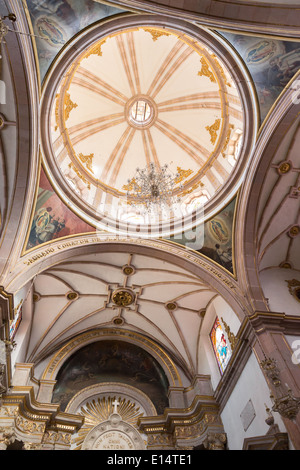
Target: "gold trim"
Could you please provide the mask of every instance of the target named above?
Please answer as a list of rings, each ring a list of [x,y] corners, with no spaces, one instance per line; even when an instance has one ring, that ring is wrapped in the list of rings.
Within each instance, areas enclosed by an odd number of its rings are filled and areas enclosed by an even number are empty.
[[[163,36],[170,36],[170,33],[168,33],[162,29],[154,28],[142,28],[144,31],[150,33],[152,37],[153,42],[157,41],[158,39],[159,38]]]
[[[149,348],[156,359],[159,355],[159,360],[163,362],[169,374],[169,378],[173,381],[171,385],[177,385],[182,386],[182,382],[177,368],[172,360],[161,347],[150,339],[138,333],[128,330],[109,329],[105,328],[106,329],[92,330],[82,334],[72,339],[66,344],[52,357],[43,374],[42,379],[53,379],[64,361],[72,354],[72,352],[85,344],[95,341],[104,339],[110,336],[117,338],[115,339],[121,338],[126,341],[127,340],[133,339],[135,343],[146,349]]]

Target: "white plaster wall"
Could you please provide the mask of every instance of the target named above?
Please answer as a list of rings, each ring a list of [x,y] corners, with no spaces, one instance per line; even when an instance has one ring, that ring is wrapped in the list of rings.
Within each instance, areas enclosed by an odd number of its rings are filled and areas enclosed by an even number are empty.
[[[294,315],[300,315],[300,302],[295,299],[293,295],[289,292],[287,280],[295,279],[300,280],[299,271],[293,270],[291,269],[275,268],[260,272],[260,278],[263,291],[265,296],[268,299],[270,311]]]
[[[228,441],[228,446],[230,450],[241,450],[243,446],[244,440],[246,438],[265,435],[270,427],[264,422],[267,417],[265,404],[270,408],[273,406],[270,398],[270,392],[255,356],[252,353],[228,401],[221,414],[222,419]],[[241,414],[250,399],[252,401],[255,412],[255,416],[253,420],[246,431],[244,429]],[[273,413],[275,421],[281,432],[286,432],[285,427],[278,413]]]

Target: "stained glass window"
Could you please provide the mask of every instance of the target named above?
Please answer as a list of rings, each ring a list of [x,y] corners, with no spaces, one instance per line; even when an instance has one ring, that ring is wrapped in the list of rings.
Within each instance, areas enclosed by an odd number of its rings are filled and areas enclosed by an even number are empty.
[[[211,331],[210,336],[214,351],[218,364],[221,374],[223,373],[230,358],[231,352],[228,346],[227,341],[218,317],[217,317]]]
[[[10,339],[12,340],[14,338],[18,328],[22,320],[22,305],[17,311],[17,312],[15,315],[14,319],[10,324]]]

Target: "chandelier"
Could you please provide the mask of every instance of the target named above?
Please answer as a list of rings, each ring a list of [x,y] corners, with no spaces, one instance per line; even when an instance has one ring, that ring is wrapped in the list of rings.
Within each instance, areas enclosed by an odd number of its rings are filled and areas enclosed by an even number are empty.
[[[136,170],[136,174],[128,183],[125,187],[127,190],[128,203],[140,211],[145,211],[150,214],[156,213],[166,210],[170,210],[173,205],[174,205],[181,200],[174,193],[175,186],[179,183],[179,173],[174,174],[168,170],[168,164],[158,168],[151,162],[148,167],[143,169],[137,168]],[[182,188],[181,183],[178,188]]]

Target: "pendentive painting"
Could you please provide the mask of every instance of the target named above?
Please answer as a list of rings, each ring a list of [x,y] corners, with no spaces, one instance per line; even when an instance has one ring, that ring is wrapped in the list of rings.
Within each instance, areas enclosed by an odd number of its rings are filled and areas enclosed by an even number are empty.
[[[56,239],[82,233],[90,233],[95,232],[95,228],[83,221],[66,206],[53,189],[43,169],[41,168],[39,185],[35,209],[29,232],[25,252],[42,244],[50,242]]]
[[[41,80],[43,80],[51,63],[57,54],[68,41],[75,35],[86,27],[97,21],[122,11],[99,1],[87,0],[27,0],[27,5],[31,20],[34,33],[36,36],[36,44],[40,68]]]
[[[203,224],[196,227],[194,229],[173,237],[169,240],[178,243],[196,251],[204,255],[234,275],[235,274],[233,236],[234,236],[234,217],[236,205],[236,198],[234,198],[228,205],[215,216]]]
[[[62,410],[64,410],[71,398],[81,390],[88,387],[99,383],[116,382],[129,385],[138,389],[144,393],[149,397],[156,409],[158,414],[161,414],[168,405],[168,380],[162,368],[154,358],[147,352],[143,349],[132,344],[122,341],[105,340],[92,343],[82,348],[73,354],[63,365],[56,378],[56,382],[53,394],[52,402],[60,404]]]
[[[257,91],[261,114],[261,119],[263,120],[280,94],[300,68],[300,42],[279,40],[272,38],[267,38],[221,32],[221,33],[232,45],[238,52],[244,61],[253,79]]]

